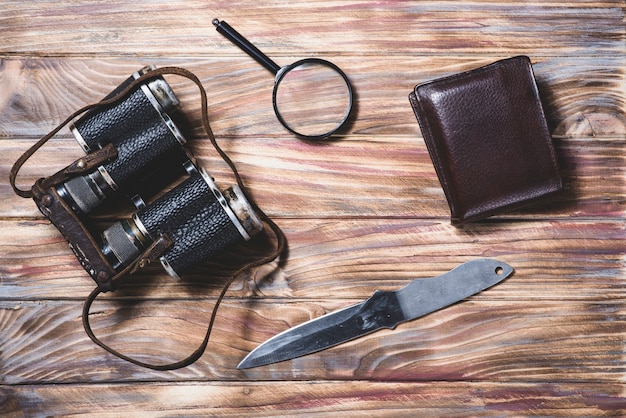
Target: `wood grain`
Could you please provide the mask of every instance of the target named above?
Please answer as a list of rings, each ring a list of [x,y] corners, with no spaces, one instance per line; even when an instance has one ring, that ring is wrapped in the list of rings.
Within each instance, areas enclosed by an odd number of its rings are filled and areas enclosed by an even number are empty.
[[[371,219],[367,220],[281,220],[280,224],[289,239],[289,258],[281,268],[274,270],[275,265],[250,271],[232,286],[230,295],[239,298],[244,297],[275,298],[292,297],[297,299],[348,298],[364,299],[377,289],[390,290],[401,287],[414,278],[440,275],[462,262],[478,257],[499,258],[515,267],[518,274],[508,282],[508,292],[498,286],[487,294],[497,299],[513,297],[517,300],[540,299],[595,300],[624,298],[626,289],[622,288],[624,224],[619,221],[533,221],[491,222],[458,230],[445,222]],[[19,231],[14,229],[11,222],[1,222],[0,259],[3,294],[15,300],[38,298],[71,298],[82,299],[93,289],[93,284],[54,227],[43,221],[26,221],[19,224]],[[236,268],[270,251],[273,244],[268,238],[260,237],[248,245],[228,252],[228,257],[203,264],[180,282],[173,281],[158,268],[129,279],[122,297],[203,299],[216,297],[223,284]]]
[[[210,121],[217,137],[269,137],[268,142],[281,138],[294,139],[276,120],[271,104],[273,85],[271,74],[244,54],[238,57],[215,57],[191,60],[147,57],[136,59],[66,59],[50,58],[30,59],[10,58],[2,60],[0,84],[0,138],[31,137],[42,136],[80,107],[99,100],[130,75],[144,65],[181,66],[197,74],[207,89]],[[507,56],[507,54],[445,57],[412,55],[388,56],[382,60],[375,56],[354,57],[350,56],[325,57],[340,66],[349,77],[357,96],[357,104],[348,139],[355,136],[360,140],[383,140],[390,135],[422,137],[407,96],[416,85],[433,79],[476,68]],[[530,54],[550,126],[555,136],[576,137],[621,138],[626,131],[626,103],[623,96],[624,56],[601,56],[538,57]],[[170,77],[170,81],[183,104],[183,110],[191,122],[190,137],[200,134],[200,108],[198,91],[192,84],[180,78]],[[289,64],[302,57],[292,56],[285,59]]]
[[[142,417],[177,414],[197,416],[255,416],[338,415],[387,417],[436,416],[456,417],[475,416],[498,417],[513,412],[535,414],[540,412],[552,416],[619,416],[624,411],[619,396],[623,388],[618,385],[581,384],[569,382],[557,384],[549,382],[537,385],[501,383],[498,387],[478,382],[438,382],[420,383],[368,382],[357,381],[353,382],[288,383],[275,382],[246,382],[241,384],[197,383],[160,384],[76,385],[43,385],[0,387],[0,399],[5,399],[0,411],[6,417],[20,417],[39,414],[42,399],[46,399],[46,409],[58,411],[60,415],[78,414],[99,417],[110,417],[112,408],[120,414]],[[89,404],[69,403],[68,399],[89,399]],[[317,393],[326,393],[326,397],[320,398]],[[380,398],[386,400],[381,406]]]
[[[380,137],[375,141],[348,140],[321,147],[291,140],[243,140],[226,138],[219,141],[237,164],[251,195],[261,208],[271,216],[308,218],[315,217],[372,217],[403,218],[410,217],[442,219],[449,218],[450,214],[444,195],[423,141],[418,138]],[[549,216],[555,217],[624,216],[626,196],[626,156],[623,151],[625,140],[557,139],[557,150],[565,180],[565,191],[553,198],[499,218],[520,217],[539,218]],[[18,184],[26,190],[37,178],[49,175],[82,155],[73,139],[55,140],[20,171]],[[232,174],[214,154],[208,141],[199,140],[189,144],[202,165],[214,176],[221,187],[229,187],[234,181]],[[7,182],[0,185],[0,216],[42,217],[32,201],[15,196]],[[7,179],[13,161],[35,140],[9,141],[3,148],[8,157],[0,162],[0,175]],[[126,217],[133,208],[125,207]],[[58,154],[63,158],[50,158]],[[118,211],[115,216],[124,216]]]
[[[552,1],[548,4],[542,1],[524,2],[523,6],[500,1],[458,4],[453,1],[421,2],[397,1],[386,4],[366,2],[346,3],[338,1],[304,1],[290,7],[279,1],[270,1],[253,6],[247,1],[234,1],[216,6],[201,1],[132,3],[119,0],[102,3],[93,3],[83,0],[70,2],[37,1],[28,3],[15,2],[8,5],[3,16],[6,40],[0,52],[13,54],[44,55],[148,55],[164,57],[237,53],[236,49],[214,31],[211,21],[215,17],[227,20],[271,56],[297,53],[303,57],[323,51],[344,55],[384,54],[386,50],[398,54],[472,54],[478,51],[511,54],[521,50],[540,55],[587,54],[589,45],[594,45],[593,54],[623,53],[619,40],[623,33],[623,5],[619,0],[579,2]],[[581,27],[580,17],[585,17],[585,25]],[[53,32],[53,37],[40,37]]]
[[[94,382],[120,381],[215,380],[289,380],[462,381],[536,382],[557,381],[576,381],[611,382],[619,380],[624,359],[621,349],[624,336],[625,319],[619,303],[579,301],[560,303],[549,301],[488,301],[480,295],[470,300],[398,327],[392,331],[380,331],[322,352],[265,367],[240,371],[234,369],[247,352],[277,332],[354,302],[343,300],[292,303],[288,301],[229,301],[221,308],[213,339],[203,357],[191,367],[165,374],[130,366],[98,348],[85,336],[80,323],[81,302],[48,301],[45,305],[36,302],[2,303],[3,384],[23,384],[41,381],[65,383]],[[201,342],[212,304],[206,301],[165,301],[140,303],[136,300],[125,302],[98,302],[91,314],[94,332],[108,344],[133,357],[158,364],[180,360],[193,352]],[[53,369],[47,366],[48,362],[56,364]]]
[[[0,204],[0,415],[5,416],[443,416],[626,416],[626,308],[626,224],[626,73],[624,6],[621,0],[347,2],[335,0],[293,2],[236,0],[227,3],[186,0],[135,2],[120,0],[106,1],[4,1],[0,7]],[[83,300],[95,286],[56,229],[43,219],[32,201],[15,196],[7,181],[11,166],[20,154],[79,107],[99,100],[133,72],[147,64],[182,66],[198,75],[207,90],[210,121],[221,146],[234,159],[253,198],[283,229],[290,244],[287,259],[241,273],[226,294],[206,353],[194,365],[170,373],[137,368],[105,353],[85,336],[80,320]],[[407,97],[416,84],[464,71],[518,54],[530,56],[565,181],[565,192],[551,200],[459,229],[449,225],[449,210]],[[172,361],[182,358],[199,344],[221,287],[240,266],[270,252],[275,240],[267,233],[201,265],[177,282],[155,267],[130,277],[119,290],[100,297],[89,315],[97,334],[118,349],[147,361]],[[498,258],[514,266],[515,274],[498,286],[426,317],[302,358],[242,372],[236,364],[259,343],[285,329],[366,298],[377,289],[394,290],[414,279],[440,275],[458,264],[480,257]],[[225,19],[280,65],[311,56],[328,59],[346,71],[356,91],[356,109],[344,134],[332,142],[314,143],[294,139],[277,121],[272,110],[273,76],[215,31],[211,18]],[[201,130],[198,92],[187,80],[167,76],[183,105],[184,131],[192,151],[222,187],[232,184],[232,174],[217,156]],[[25,165],[17,183],[25,188],[83,154],[65,129]],[[94,214],[95,222],[101,227],[132,212],[128,205]]]

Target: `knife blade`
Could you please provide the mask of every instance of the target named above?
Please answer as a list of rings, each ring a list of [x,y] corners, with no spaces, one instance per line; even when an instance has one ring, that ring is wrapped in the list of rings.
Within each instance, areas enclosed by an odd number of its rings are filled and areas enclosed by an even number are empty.
[[[244,369],[266,365],[299,357],[332,347],[384,328],[394,329],[399,323],[415,319],[453,304],[490,287],[510,276],[514,270],[510,265],[497,260],[481,258],[461,264],[445,274],[435,277],[414,280],[404,287],[394,291],[377,291],[367,300],[311,320],[282,332],[264,342],[247,355],[238,365],[237,369]]]

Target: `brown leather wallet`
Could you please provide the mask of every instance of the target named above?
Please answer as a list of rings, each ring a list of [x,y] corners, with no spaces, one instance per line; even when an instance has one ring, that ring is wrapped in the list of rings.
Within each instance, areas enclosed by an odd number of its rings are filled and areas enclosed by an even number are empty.
[[[475,221],[519,207],[562,190],[563,184],[551,136],[549,132],[529,58],[525,56],[516,56],[476,69],[418,85],[409,96],[431,158],[451,210],[451,221],[454,225]]]

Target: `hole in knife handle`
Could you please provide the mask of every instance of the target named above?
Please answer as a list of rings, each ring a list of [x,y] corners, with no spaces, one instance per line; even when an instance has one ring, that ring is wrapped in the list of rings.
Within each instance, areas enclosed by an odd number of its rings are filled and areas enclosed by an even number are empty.
[[[503,274],[504,273],[504,269],[500,266],[499,266],[495,268],[495,274],[498,275],[498,276]]]

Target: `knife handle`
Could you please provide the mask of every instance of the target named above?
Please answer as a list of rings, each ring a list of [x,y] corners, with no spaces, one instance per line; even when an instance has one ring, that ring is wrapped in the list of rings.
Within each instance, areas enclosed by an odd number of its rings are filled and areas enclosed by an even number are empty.
[[[511,266],[504,262],[492,259],[481,258],[464,263],[444,274],[436,277],[414,280],[406,286],[396,291],[398,301],[403,313],[404,321],[414,319],[462,300],[496,284],[510,276],[514,270]]]

